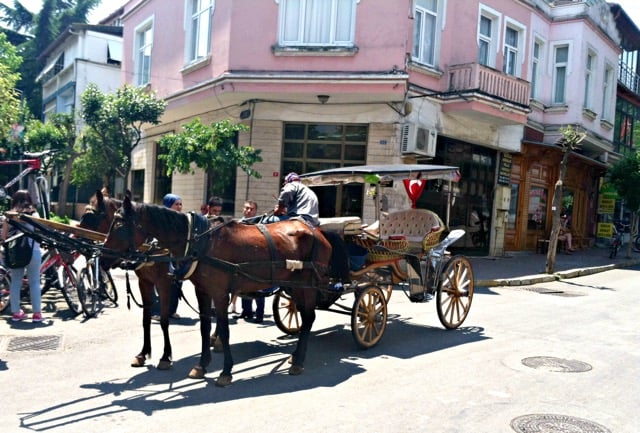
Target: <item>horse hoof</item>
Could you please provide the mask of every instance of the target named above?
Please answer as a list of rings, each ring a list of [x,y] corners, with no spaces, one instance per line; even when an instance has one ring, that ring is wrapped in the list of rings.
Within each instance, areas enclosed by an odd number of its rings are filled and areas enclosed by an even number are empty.
[[[170,361],[164,360],[160,360],[157,366],[157,369],[160,370],[168,370],[171,368],[172,362]]]
[[[232,380],[232,375],[225,375],[221,374],[215,382],[216,387],[225,387],[231,384]]]
[[[300,366],[292,365],[289,369],[289,374],[292,375],[296,376],[302,374],[304,371],[304,367]]]
[[[136,367],[136,368],[145,366],[145,357],[143,356],[136,356],[132,362],[131,365],[131,367]]]
[[[194,379],[203,379],[206,372],[206,369],[203,367],[198,365],[192,368],[188,375],[189,378]]]

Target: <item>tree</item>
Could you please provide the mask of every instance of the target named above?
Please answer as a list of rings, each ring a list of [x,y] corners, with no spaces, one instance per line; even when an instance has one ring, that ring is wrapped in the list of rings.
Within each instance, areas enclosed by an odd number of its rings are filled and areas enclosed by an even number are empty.
[[[70,183],[72,166],[75,159],[81,154],[80,150],[76,146],[76,127],[73,114],[58,113],[50,116],[46,123],[35,120],[28,123],[25,139],[30,150],[40,150],[49,149],[54,151],[53,158],[53,164],[61,168],[62,176],[57,200],[58,204],[58,209],[57,213],[62,217],[66,212],[67,196],[68,188]]]
[[[158,125],[166,107],[166,101],[159,99],[155,94],[148,94],[141,88],[125,85],[112,94],[102,93],[95,84],[89,84],[81,96],[82,111],[81,116],[91,130],[87,136],[87,145],[92,148],[92,153],[107,162],[107,169],[103,168],[104,186],[111,185],[109,174],[111,169],[118,175],[124,178],[126,186],[131,164],[131,154],[142,138],[142,126],[146,124]]]
[[[166,135],[159,140],[159,146],[165,153],[159,157],[167,162],[167,176],[174,171],[182,173],[194,173],[192,163],[208,173],[215,173],[209,186],[214,193],[223,191],[225,185],[231,180],[235,170],[239,167],[250,176],[261,178],[261,174],[251,168],[254,163],[262,161],[260,154],[261,150],[248,146],[237,146],[233,139],[238,132],[249,129],[243,124],[232,124],[228,119],[213,123],[209,126],[204,125],[198,117],[182,127],[183,131],[179,133]]]
[[[18,70],[23,59],[18,55],[16,48],[8,42],[5,34],[0,33],[0,141],[3,141],[8,135],[12,125],[18,121],[20,110],[20,95],[15,89],[16,84],[20,78]]]
[[[562,208],[563,185],[566,174],[568,160],[570,152],[577,149],[586,136],[586,133],[580,133],[569,125],[565,128],[560,129],[562,136],[558,143],[562,147],[563,157],[560,164],[560,170],[559,177],[554,187],[552,206],[552,228],[549,240],[549,247],[547,253],[545,272],[549,274],[553,273],[555,269],[557,243],[561,225],[560,217]]]
[[[638,226],[640,207],[640,150],[634,154],[628,155],[608,169],[608,174],[609,178],[617,193],[624,201],[625,206],[631,210],[631,239],[633,239],[638,232]],[[627,249],[627,257],[631,257],[632,246],[633,242],[629,242]]]

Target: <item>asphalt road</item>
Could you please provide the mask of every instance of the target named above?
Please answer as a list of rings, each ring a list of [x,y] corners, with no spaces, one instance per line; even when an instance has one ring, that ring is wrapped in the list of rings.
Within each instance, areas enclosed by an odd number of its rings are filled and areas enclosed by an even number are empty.
[[[524,287],[478,288],[467,320],[458,331],[445,331],[438,321],[435,303],[411,304],[402,292],[394,293],[389,304],[389,323],[381,343],[366,352],[357,349],[350,333],[350,316],[318,311],[303,376],[288,376],[286,361],[296,340],[285,336],[273,325],[269,298],[264,324],[259,325],[239,320],[231,329],[235,364],[233,385],[223,389],[213,386],[222,364],[218,353],[204,381],[187,379],[187,372],[196,362],[199,343],[197,315],[182,301],[178,312],[185,317],[170,326],[175,360],[172,370],[160,372],[154,368],[163,347],[159,325],[153,325],[154,352],[149,366],[136,369],[128,365],[142,346],[141,313],[137,307],[127,310],[123,273],[115,275],[122,301],[119,307],[106,305],[97,319],[70,318],[60,295],[49,294],[47,316],[53,319],[45,324],[17,323],[0,321],[0,377],[3,388],[1,432],[191,432],[214,431],[237,432],[514,432],[640,432],[640,422],[635,415],[639,402],[640,355],[638,313],[639,267]],[[534,430],[532,426],[545,422],[547,430]],[[195,305],[195,298],[186,284],[187,295]],[[348,295],[345,303],[351,304],[354,296]]]

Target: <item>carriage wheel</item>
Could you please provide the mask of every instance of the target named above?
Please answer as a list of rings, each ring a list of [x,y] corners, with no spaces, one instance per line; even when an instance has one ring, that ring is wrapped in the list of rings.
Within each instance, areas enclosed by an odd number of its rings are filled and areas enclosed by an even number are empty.
[[[361,280],[376,286],[381,290],[384,295],[385,301],[387,304],[391,297],[394,288],[392,272],[391,268],[388,266],[384,266],[373,269],[365,273]]]
[[[454,329],[460,326],[465,319],[469,311],[472,301],[474,290],[474,283],[472,267],[468,259],[462,256],[454,256],[446,265],[441,275],[440,282],[436,298],[436,304],[438,316],[444,327],[448,329]]]
[[[379,288],[375,286],[370,286],[363,289],[356,297],[351,317],[351,325],[353,337],[360,348],[369,348],[374,346],[379,342],[383,335],[386,328],[387,316],[387,304],[385,296]]]
[[[302,319],[298,310],[295,303],[289,294],[288,294],[283,290],[279,290],[274,296],[272,308],[274,320],[278,328],[287,335],[297,335],[300,331]]]

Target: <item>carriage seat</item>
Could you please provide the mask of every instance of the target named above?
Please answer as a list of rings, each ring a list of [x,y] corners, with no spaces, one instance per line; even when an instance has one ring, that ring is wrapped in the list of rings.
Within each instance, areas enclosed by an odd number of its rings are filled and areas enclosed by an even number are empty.
[[[421,252],[426,251],[438,242],[440,235],[445,229],[445,225],[435,212],[425,209],[406,209],[388,212],[382,212],[380,216],[380,220],[365,228],[364,232],[375,239],[384,240],[402,237],[408,241],[409,245],[409,250],[413,252]]]
[[[359,217],[353,216],[348,217],[319,218],[320,224],[320,229],[326,231],[337,233],[343,237],[346,235],[360,235],[362,232],[362,221]]]

